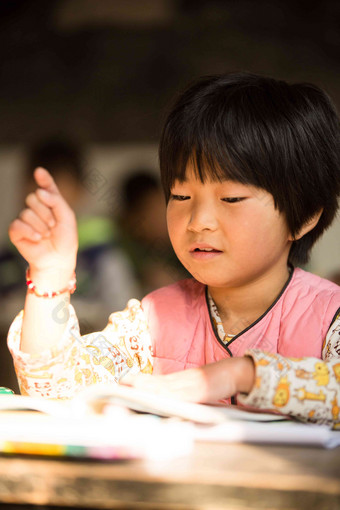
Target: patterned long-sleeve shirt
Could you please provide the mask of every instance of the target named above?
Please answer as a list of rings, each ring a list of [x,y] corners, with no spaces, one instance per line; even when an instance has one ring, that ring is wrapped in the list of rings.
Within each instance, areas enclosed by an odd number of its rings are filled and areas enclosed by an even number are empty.
[[[16,317],[9,331],[8,344],[14,360],[14,364],[22,394],[52,398],[71,398],[84,386],[99,383],[117,382],[127,371],[152,373],[152,349],[147,320],[139,301],[130,299],[125,310],[111,314],[108,325],[103,331],[83,336],[80,335],[77,318],[71,305],[69,311],[69,319],[62,339],[56,348],[47,350],[37,355],[32,355],[20,351],[21,331],[23,311]],[[256,372],[255,385],[248,395],[238,395],[238,402],[244,405],[283,413],[304,421],[330,425],[335,429],[340,429],[340,312],[329,329],[322,351],[322,359],[314,358],[288,358],[276,353],[271,353],[253,349],[246,352],[254,361]],[[210,304],[211,311],[218,326],[218,332],[221,339],[225,336],[217,311]]]
[[[331,425],[336,429],[340,429],[340,314],[339,312],[330,328],[325,339],[322,351],[322,359],[309,357],[301,358],[289,358],[276,353],[265,352],[257,349],[250,349],[246,354],[252,357],[256,368],[255,384],[251,392],[247,395],[238,395],[238,403],[257,408],[280,412],[294,417],[303,421]],[[223,343],[231,339],[225,332],[216,307],[209,296],[210,310],[216,326],[217,332]]]

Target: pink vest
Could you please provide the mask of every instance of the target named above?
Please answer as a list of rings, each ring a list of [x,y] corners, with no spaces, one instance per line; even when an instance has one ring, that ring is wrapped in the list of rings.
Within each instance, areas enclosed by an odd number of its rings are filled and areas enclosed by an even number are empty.
[[[340,286],[300,269],[296,268],[278,298],[260,318],[225,345],[220,341],[213,327],[206,298],[206,286],[193,279],[187,279],[152,292],[143,299],[142,306],[148,318],[154,353],[154,374],[169,373],[210,363],[232,356],[242,356],[247,349],[256,348],[290,357],[301,357],[305,356],[321,358],[323,342],[340,305]]]

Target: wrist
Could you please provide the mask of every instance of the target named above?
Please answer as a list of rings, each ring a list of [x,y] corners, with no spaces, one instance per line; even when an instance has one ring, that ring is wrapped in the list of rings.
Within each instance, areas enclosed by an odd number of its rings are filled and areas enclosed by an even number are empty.
[[[27,288],[34,288],[37,292],[32,292],[38,295],[45,292],[57,292],[64,289],[71,288],[70,282],[75,279],[75,273],[72,267],[57,268],[41,269],[37,269],[30,266],[27,271],[26,276],[26,282],[32,282],[32,285]]]
[[[252,390],[255,383],[255,377],[256,373],[255,366],[253,359],[249,356],[245,356],[237,358],[237,368],[235,376],[236,380],[237,393],[241,393],[248,394]]]

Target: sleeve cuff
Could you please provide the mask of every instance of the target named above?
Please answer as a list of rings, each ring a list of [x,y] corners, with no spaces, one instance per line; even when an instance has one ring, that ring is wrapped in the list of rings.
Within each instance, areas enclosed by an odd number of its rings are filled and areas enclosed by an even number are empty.
[[[278,405],[279,401],[274,404],[275,394],[275,389],[278,383],[278,378],[280,378],[281,365],[281,356],[271,353],[264,352],[256,349],[253,349],[246,352],[245,355],[251,357],[255,366],[255,382],[251,391],[247,394],[243,394],[241,393],[237,395],[237,402],[244,406],[256,408],[263,410],[274,411],[276,412],[280,410]],[[287,366],[290,360],[286,360]],[[284,391],[282,395],[284,399]]]
[[[65,351],[68,349],[75,339],[80,337],[79,327],[75,312],[72,306],[69,304],[69,314],[68,321],[61,339],[57,346],[50,349],[47,349],[36,354],[32,354],[24,352],[20,349],[23,317],[24,317],[24,312],[22,311],[17,315],[10,327],[7,341],[9,349],[13,358],[14,364],[17,374],[21,371],[41,368],[45,364],[51,363],[51,360],[56,361],[60,358],[63,358]]]

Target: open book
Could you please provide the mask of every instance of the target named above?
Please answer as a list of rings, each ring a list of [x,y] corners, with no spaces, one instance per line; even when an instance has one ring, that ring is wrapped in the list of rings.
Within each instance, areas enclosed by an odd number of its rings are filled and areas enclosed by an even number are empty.
[[[224,422],[228,420],[246,420],[268,422],[286,420],[285,416],[259,412],[251,412],[235,406],[209,405],[197,404],[145,392],[131,387],[113,384],[98,384],[86,388],[71,400],[60,401],[19,395],[0,395],[0,411],[39,411],[56,417],[85,416],[95,414],[108,415],[112,409],[118,406],[134,411],[152,414],[163,417],[174,417],[205,425],[212,425]]]
[[[176,434],[176,443],[179,449],[178,453],[185,451],[196,441],[233,442],[274,443],[313,445],[325,447],[334,447],[340,445],[340,431],[332,431],[327,427],[300,423],[281,415],[259,412],[254,412],[233,406],[210,405],[196,404],[144,392],[127,386],[98,384],[84,389],[74,399],[67,401],[56,401],[17,395],[0,395],[0,440],[17,440],[21,437],[26,442],[41,440],[50,444],[54,442],[76,446],[117,448],[122,445],[130,457],[141,456],[141,442],[143,446],[142,451],[145,457],[145,447],[149,452],[154,450],[152,444],[158,433],[158,445],[162,445],[165,453],[165,444],[169,445],[172,428]],[[7,413],[6,411],[26,411],[39,411],[39,413],[20,413],[20,421],[17,413]],[[135,436],[137,443],[132,445],[130,436]],[[162,420],[159,416],[173,418],[170,420]],[[20,427],[15,427],[15,420],[20,422]],[[67,422],[67,434],[64,430]],[[177,441],[180,435],[183,441]],[[163,449],[159,446],[158,453]]]

